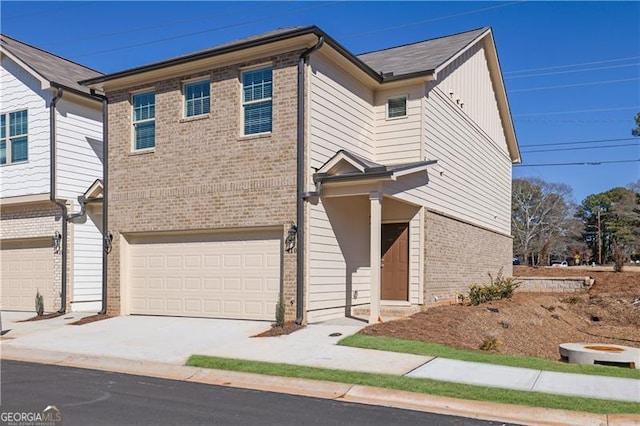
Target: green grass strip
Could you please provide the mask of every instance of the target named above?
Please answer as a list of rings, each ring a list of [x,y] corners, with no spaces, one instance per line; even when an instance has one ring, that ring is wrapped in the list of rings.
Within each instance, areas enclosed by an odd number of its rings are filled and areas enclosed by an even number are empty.
[[[357,334],[345,338],[340,341],[339,345],[404,353],[433,356],[466,361],[550,371],[615,377],[640,379],[640,369],[636,369],[596,365],[586,365],[572,364],[533,357],[518,356],[477,351],[457,349],[441,344],[407,340],[388,337],[382,337]]]
[[[596,413],[603,414],[623,414],[640,413],[640,403],[616,401],[531,392],[455,383],[433,380],[381,374],[357,372],[283,364],[222,358],[200,355],[193,355],[187,361],[186,365],[196,367],[235,371],[285,377],[300,378],[369,386],[428,394],[469,400],[484,401]]]

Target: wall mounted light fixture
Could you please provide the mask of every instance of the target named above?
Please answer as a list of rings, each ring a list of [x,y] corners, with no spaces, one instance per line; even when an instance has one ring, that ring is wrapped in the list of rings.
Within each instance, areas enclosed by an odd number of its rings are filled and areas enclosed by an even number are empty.
[[[53,237],[52,236],[54,254],[59,254],[61,250],[61,245],[62,235],[57,231],[55,231]]]
[[[291,253],[295,251],[296,246],[297,232],[297,226],[292,222],[290,227],[288,231],[288,234],[285,240],[285,250],[287,253]]]

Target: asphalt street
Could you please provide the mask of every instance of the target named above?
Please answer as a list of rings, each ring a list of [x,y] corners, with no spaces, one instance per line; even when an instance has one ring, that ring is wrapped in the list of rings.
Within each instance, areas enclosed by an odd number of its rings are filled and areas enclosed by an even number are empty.
[[[61,412],[64,426],[81,425],[298,425],[495,425],[504,424],[478,420],[412,411],[291,395],[202,384],[91,370],[3,360],[0,366],[0,412],[21,409],[41,410],[50,405],[55,405]]]

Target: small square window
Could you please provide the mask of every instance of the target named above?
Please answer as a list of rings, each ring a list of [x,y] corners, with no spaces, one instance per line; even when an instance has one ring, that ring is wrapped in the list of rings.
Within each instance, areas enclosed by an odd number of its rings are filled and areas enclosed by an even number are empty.
[[[399,97],[389,98],[387,102],[387,118],[392,118],[407,117],[407,97],[405,96]]]
[[[189,117],[208,114],[210,111],[210,80],[204,80],[185,84],[184,85],[184,103],[185,107],[184,116]]]

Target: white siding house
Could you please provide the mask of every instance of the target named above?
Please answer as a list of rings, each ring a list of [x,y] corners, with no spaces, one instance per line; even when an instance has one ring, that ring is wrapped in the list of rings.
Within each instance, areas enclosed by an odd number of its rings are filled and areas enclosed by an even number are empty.
[[[0,295],[0,307],[5,310],[34,310],[34,297],[37,290],[43,295],[46,311],[69,309],[76,311],[98,311],[101,305],[102,247],[101,224],[93,220],[91,215],[72,220],[62,217],[62,209],[51,201],[51,193],[58,202],[66,204],[69,215],[81,212],[82,207],[77,200],[96,180],[102,178],[102,124],[101,101],[90,94],[88,89],[78,84],[79,80],[102,74],[6,36],[0,37],[1,77],[0,115],[4,126],[1,144],[0,175],[0,206],[1,210],[0,251],[2,285]],[[66,268],[66,299],[62,307],[62,251],[54,249],[54,234],[67,239]],[[56,97],[54,130],[55,161],[54,168],[55,188],[51,180],[51,110],[52,100]],[[10,123],[24,117],[25,132],[14,138],[17,130]],[[67,232],[64,236],[62,223],[67,220]],[[13,151],[17,149],[23,150],[17,158]],[[51,271],[45,277],[41,270]]]

